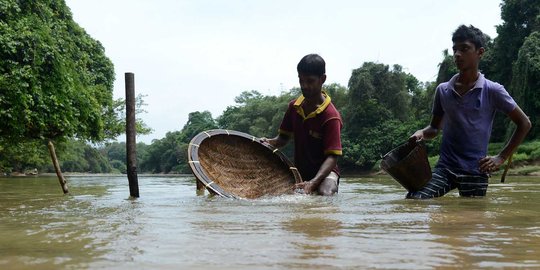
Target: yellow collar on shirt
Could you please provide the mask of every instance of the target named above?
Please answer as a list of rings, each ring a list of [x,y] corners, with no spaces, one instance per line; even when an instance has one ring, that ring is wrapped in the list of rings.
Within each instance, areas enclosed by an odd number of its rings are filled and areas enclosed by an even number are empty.
[[[306,120],[310,118],[314,118],[317,114],[319,114],[325,110],[331,102],[331,98],[323,89],[322,93],[325,98],[324,102],[320,105],[319,105],[317,109],[306,116],[302,107],[303,106],[301,106],[305,99],[306,98],[302,95],[299,96],[293,105],[300,116],[302,116],[304,120]]]

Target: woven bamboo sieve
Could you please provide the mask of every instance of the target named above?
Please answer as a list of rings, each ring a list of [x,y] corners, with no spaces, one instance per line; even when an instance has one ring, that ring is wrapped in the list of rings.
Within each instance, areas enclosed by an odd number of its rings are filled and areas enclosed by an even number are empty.
[[[261,143],[257,138],[248,134],[236,131],[217,129],[202,132],[195,136],[191,141],[188,148],[188,154],[189,164],[195,176],[210,192],[224,197],[253,199],[263,196],[274,196],[293,193],[294,184],[302,181],[300,175],[297,170],[283,153],[269,145]]]

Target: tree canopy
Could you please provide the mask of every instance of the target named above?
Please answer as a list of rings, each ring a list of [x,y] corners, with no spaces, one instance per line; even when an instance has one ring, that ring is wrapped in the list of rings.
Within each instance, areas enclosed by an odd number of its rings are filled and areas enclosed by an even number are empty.
[[[46,4],[37,2],[8,0],[0,3],[0,169],[13,168],[20,170],[35,166],[45,166],[43,160],[46,155],[44,151],[20,150],[24,148],[35,149],[39,143],[33,139],[66,139],[59,146],[60,157],[66,160],[61,164],[65,169],[98,172],[125,171],[125,145],[115,142],[102,145],[94,152],[83,140],[98,141],[121,132],[122,121],[117,116],[123,101],[113,101],[111,96],[113,76],[112,63],[106,58],[102,45],[90,37],[73,21],[70,11],[61,0],[53,0]],[[366,62],[352,72],[347,86],[328,84],[324,88],[341,114],[344,122],[342,133],[343,155],[339,163],[344,173],[373,169],[383,154],[404,141],[416,130],[426,126],[429,122],[434,91],[438,84],[451,78],[457,71],[451,54],[445,49],[441,55],[436,81],[421,82],[398,65],[391,66],[380,63]],[[488,40],[480,68],[487,77],[504,85],[531,120],[534,126],[526,140],[538,140],[540,135],[540,28],[540,2],[533,0],[504,0],[501,5],[502,24],[497,27],[498,36]],[[140,171],[158,173],[190,173],[187,161],[187,147],[190,140],[201,131],[218,128],[242,131],[260,137],[275,136],[288,103],[302,93],[299,88],[293,88],[278,95],[264,95],[255,90],[245,91],[235,98],[235,104],[229,106],[215,119],[209,111],[191,112],[186,123],[179,130],[168,132],[164,138],[154,140],[150,145],[139,143],[137,152]],[[513,126],[502,114],[498,114],[491,139],[493,145],[501,145],[508,137]],[[437,155],[441,136],[427,144],[431,156]],[[532,157],[539,157],[537,143],[532,143],[526,153]],[[286,148],[285,153],[292,157],[292,150]],[[138,104],[143,104],[141,96]]]
[[[516,60],[513,65],[513,74],[511,88],[511,94],[523,110],[528,113],[533,126],[529,135],[531,137],[538,137],[540,130],[540,73],[540,31],[535,31],[525,39],[524,43],[520,49]]]
[[[74,137],[96,141],[104,139],[106,126],[116,122],[113,105],[112,92],[114,77],[113,64],[106,56],[102,45],[91,37],[73,21],[71,12],[62,0],[40,1],[25,1],[5,0],[0,7],[0,135],[5,138],[20,139],[49,139],[53,140]]]
[[[498,36],[495,38],[493,46],[493,60],[492,65],[489,69],[489,77],[498,82],[506,86],[510,85],[512,80],[512,63],[517,59],[519,51],[525,40],[532,32],[540,30],[540,25],[538,19],[540,12],[540,3],[536,0],[504,0],[501,4],[501,18],[504,22],[496,27]]]

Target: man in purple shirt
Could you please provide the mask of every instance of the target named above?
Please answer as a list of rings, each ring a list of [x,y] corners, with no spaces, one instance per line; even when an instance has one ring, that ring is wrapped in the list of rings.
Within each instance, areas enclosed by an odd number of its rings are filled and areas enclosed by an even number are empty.
[[[424,199],[442,196],[457,187],[461,196],[485,196],[488,184],[489,173],[498,169],[513,152],[523,140],[531,127],[529,119],[508,93],[503,86],[487,79],[478,70],[479,62],[484,52],[485,35],[478,29],[473,26],[460,25],[452,36],[454,57],[459,73],[452,77],[448,82],[442,83],[437,87],[435,94],[430,125],[415,132],[409,140],[428,140],[436,137],[442,128],[443,133],[439,160],[435,167],[431,179],[424,188],[418,191],[408,193],[406,198]],[[487,156],[487,149],[491,133],[494,116],[496,111],[504,112],[517,126],[512,136],[500,153],[494,156]]]

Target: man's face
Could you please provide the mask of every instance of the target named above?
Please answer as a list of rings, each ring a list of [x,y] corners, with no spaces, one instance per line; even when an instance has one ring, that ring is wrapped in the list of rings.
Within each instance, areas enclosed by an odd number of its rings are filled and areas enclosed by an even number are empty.
[[[460,71],[465,71],[470,69],[477,68],[479,62],[482,55],[484,51],[484,48],[477,48],[472,42],[468,41],[464,41],[462,42],[454,42],[452,47],[454,55],[454,60],[457,67]]]
[[[316,95],[320,95],[322,88],[322,86],[326,78],[326,75],[318,76],[314,75],[300,74],[297,76],[299,77],[299,81],[302,93],[304,97],[309,98],[316,97]]]

